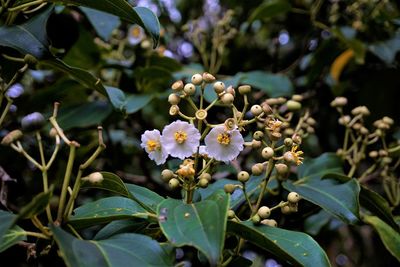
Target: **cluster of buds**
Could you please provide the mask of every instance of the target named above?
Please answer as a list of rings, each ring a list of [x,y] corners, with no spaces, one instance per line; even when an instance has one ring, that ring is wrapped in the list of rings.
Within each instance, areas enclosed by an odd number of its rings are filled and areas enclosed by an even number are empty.
[[[400,205],[400,184],[396,178],[395,170],[400,163],[399,159],[396,161],[394,152],[400,150],[400,144],[395,144],[391,147],[387,145],[386,137],[388,132],[394,124],[394,120],[386,116],[378,120],[373,123],[373,128],[368,128],[364,122],[364,118],[371,114],[367,107],[363,106],[356,107],[351,110],[350,114],[344,114],[344,108],[348,102],[345,97],[337,97],[331,102],[331,106],[335,108],[340,113],[339,124],[346,128],[343,146],[337,150],[337,155],[348,162],[351,167],[348,176],[356,175],[360,162],[367,159],[367,162],[373,162],[369,167],[357,176],[360,182],[364,182],[375,177],[377,173],[383,180],[383,185],[386,193],[391,203],[395,206]]]

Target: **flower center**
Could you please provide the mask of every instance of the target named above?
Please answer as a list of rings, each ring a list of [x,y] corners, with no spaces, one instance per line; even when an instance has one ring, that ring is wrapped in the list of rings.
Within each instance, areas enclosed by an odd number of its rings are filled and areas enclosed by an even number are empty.
[[[176,131],[174,135],[176,142],[177,140],[177,143],[181,144],[185,142],[187,138],[187,133],[183,131],[177,131],[177,133]]]
[[[131,30],[131,35],[136,38],[138,38],[140,36],[141,32],[139,27],[136,27]]]
[[[148,151],[152,152],[156,150],[159,150],[160,149],[160,145],[158,141],[156,140],[148,140],[147,143],[147,147]]]
[[[231,141],[230,134],[226,133],[222,133],[218,135],[217,140],[220,144],[225,145],[229,145]]]

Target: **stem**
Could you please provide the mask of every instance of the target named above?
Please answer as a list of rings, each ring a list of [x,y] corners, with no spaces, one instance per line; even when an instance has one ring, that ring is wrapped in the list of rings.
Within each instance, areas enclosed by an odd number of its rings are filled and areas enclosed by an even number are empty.
[[[12,143],[10,146],[16,151],[21,154],[33,164],[39,169],[42,170],[42,166],[26,152],[23,148],[20,142],[21,141],[17,141],[17,145],[16,145]]]
[[[243,188],[242,186],[243,193],[248,204],[251,212],[253,213],[253,208],[250,200],[249,197],[246,192],[246,185],[247,184],[243,183]]]
[[[59,205],[57,215],[57,222],[61,223],[64,210],[64,209],[68,187],[71,176],[71,174],[75,158],[75,153],[76,149],[75,142],[71,142],[70,149],[70,151],[67,165],[66,169],[63,183],[62,188]]]
[[[33,236],[34,237],[45,239],[51,239],[45,235],[41,233],[34,232],[28,231],[24,231],[26,232],[21,233],[21,235]]]
[[[13,102],[12,99],[11,99],[7,97],[6,96],[7,101],[8,101],[6,106],[2,113],[1,117],[0,118],[0,126],[1,126],[5,118],[5,117],[9,110]]]
[[[31,6],[40,4],[44,3],[44,0],[37,0],[23,4],[19,5],[19,6],[8,8],[9,13],[10,12],[13,12],[21,10]]]

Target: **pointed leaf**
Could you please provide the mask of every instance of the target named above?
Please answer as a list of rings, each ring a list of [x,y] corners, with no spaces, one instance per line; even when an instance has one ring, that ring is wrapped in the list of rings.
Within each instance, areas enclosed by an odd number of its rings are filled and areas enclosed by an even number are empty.
[[[115,109],[119,110],[119,111],[124,113],[126,110],[126,98],[125,93],[121,90],[117,88],[109,86],[106,86],[105,89],[107,93],[107,95]]]
[[[138,217],[139,218],[143,218],[148,217],[143,213],[147,212],[141,206],[132,200],[128,198],[120,197],[108,197],[92,202],[83,205],[74,210],[74,215],[70,217],[68,223],[77,228],[83,228],[98,224],[106,223],[114,220],[132,218]]]
[[[129,197],[131,195],[130,194],[127,188],[123,182],[120,177],[113,173],[107,172],[101,172],[103,179],[100,183],[92,183],[88,181],[83,181],[81,187],[82,189],[87,188],[95,188],[100,189],[107,190],[125,197]]]
[[[0,243],[0,252],[4,251],[10,247],[11,247],[16,244],[20,241],[25,241],[27,240],[25,232],[22,228],[16,225],[15,226],[8,230],[6,234],[3,237],[3,238]]]
[[[52,196],[52,190],[51,190],[47,192],[46,193],[42,192],[37,195],[33,198],[31,202],[24,206],[20,211],[18,215],[18,218],[25,219],[31,218],[39,214],[43,211],[44,211],[46,207],[49,203]]]
[[[145,228],[148,224],[148,222],[144,220],[138,219],[128,219],[124,220],[119,220],[113,221],[108,224],[104,227],[98,232],[96,234],[94,237],[95,240],[100,240],[109,238],[114,235],[122,233],[130,233],[134,232],[136,233],[140,231]]]
[[[237,235],[268,251],[277,257],[284,261],[286,261],[296,266],[330,266],[328,258],[324,251],[313,238],[306,234],[301,232],[291,231],[279,228],[262,225],[255,226],[252,222],[248,221],[237,223],[229,220],[228,225],[228,231]]]
[[[155,213],[157,208],[158,204],[164,200],[166,199],[156,193],[144,187],[138,186],[134,184],[125,184],[130,194],[130,198],[131,198],[138,203],[147,210],[151,212]]]
[[[126,110],[127,114],[131,114],[136,112],[138,111],[149,104],[149,102],[153,99],[154,95],[150,94],[138,95],[131,94],[126,97]]]
[[[160,219],[160,225],[163,232],[170,242],[178,247],[187,245],[195,247],[203,253],[208,259],[211,265],[215,265],[219,262],[224,243],[227,213],[229,205],[229,199],[226,193],[222,191],[218,191],[207,199],[193,204],[186,204],[179,200],[171,199],[167,199],[160,203],[157,210],[158,215]]]
[[[154,47],[156,47],[158,43],[160,31],[160,25],[157,16],[153,12],[146,8],[142,7],[133,7],[124,0],[104,0],[100,1],[96,0],[48,0],[51,2],[58,3],[75,5],[80,6],[84,6],[95,9],[115,15],[126,21],[131,23],[135,23],[142,27],[149,33],[152,38],[154,42]]]
[[[121,234],[113,236],[109,239],[98,241],[93,241],[79,240],[63,230],[59,227],[51,226],[54,237],[60,249],[62,256],[68,267],[87,267],[91,266],[102,267],[115,267],[138,266],[173,266],[173,258],[162,248],[158,242],[146,236],[137,234]]]
[[[25,23],[21,25],[16,25],[8,27],[4,26],[0,27],[0,46],[11,47],[19,51],[22,55],[30,54],[39,59],[45,58],[51,55],[48,49],[48,43],[46,31],[42,29],[46,29],[47,20],[52,12],[53,8],[51,6],[38,15],[32,18]]]
[[[364,216],[363,220],[367,223],[373,226],[378,233],[383,243],[390,253],[400,261],[400,233],[396,231],[379,218],[375,216]]]
[[[118,17],[102,11],[99,11],[95,9],[84,7],[80,7],[80,8],[85,14],[97,33],[103,40],[108,41],[111,35],[111,34],[121,23]]]
[[[250,16],[249,21],[251,22],[258,19],[264,19],[287,13],[289,11],[290,11],[291,7],[290,3],[286,0],[268,0],[270,1],[266,1],[260,5],[254,10]]]

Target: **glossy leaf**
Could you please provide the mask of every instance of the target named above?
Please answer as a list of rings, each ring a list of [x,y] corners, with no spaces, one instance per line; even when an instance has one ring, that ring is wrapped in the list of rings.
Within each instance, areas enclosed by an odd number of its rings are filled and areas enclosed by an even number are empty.
[[[226,221],[229,204],[229,199],[226,193],[222,191],[218,191],[207,199],[193,204],[186,204],[179,200],[171,199],[167,199],[160,203],[157,210],[158,215],[160,219],[160,225],[163,232],[170,242],[174,245],[179,247],[187,245],[195,247],[203,253],[207,258],[211,265],[215,265],[219,262],[223,247],[226,227]]]
[[[64,130],[68,130],[72,128],[85,128],[87,127],[101,125],[104,120],[112,113],[112,107],[105,101],[96,101],[94,102],[86,103],[70,106],[63,106],[61,107],[57,117],[57,121]]]
[[[359,221],[359,197],[360,187],[357,181],[353,179],[343,183],[338,181],[333,177],[331,178],[325,174],[341,170],[340,160],[333,153],[325,153],[317,158],[304,161],[298,171],[299,180],[295,181],[287,181],[283,183],[284,188],[290,191],[294,191],[300,194],[305,199],[319,206],[345,222],[353,224]]]
[[[134,184],[125,184],[130,194],[130,197],[137,202],[143,207],[147,210],[152,212],[156,212],[157,207],[159,203],[165,200],[165,199],[156,193],[144,187],[138,186]]]
[[[398,52],[400,51],[400,32],[398,32],[393,38],[388,40],[372,44],[368,47],[369,51],[370,51],[377,56],[387,64],[392,64],[394,61]]]
[[[250,16],[249,21],[251,22],[258,19],[265,19],[284,14],[290,11],[291,7],[290,3],[286,0],[267,0],[256,8],[252,13]]]
[[[275,227],[260,225],[255,226],[252,222],[248,221],[237,223],[229,220],[228,225],[228,232],[233,233],[270,252],[275,256],[296,266],[330,266],[328,258],[324,251],[313,238],[306,234],[301,232],[291,231]]]
[[[104,0],[100,1],[96,0],[48,0],[51,2],[66,4],[76,5],[80,6],[84,6],[105,12],[115,15],[128,22],[137,24],[144,28],[148,32],[152,38],[154,42],[154,47],[157,47],[160,31],[160,25],[158,19],[155,14],[148,9],[143,7],[133,7],[124,0]]]
[[[390,253],[400,261],[400,233],[396,231],[379,218],[375,216],[364,216],[363,219],[365,222],[373,226],[378,233],[383,243]]]
[[[53,9],[52,7],[48,7],[43,12],[27,21],[26,23],[20,25],[8,26],[10,27],[4,26],[0,27],[0,46],[10,47],[15,49],[19,51],[22,55],[30,54],[39,59],[45,58],[51,55],[48,49],[48,42],[46,32],[42,29],[46,29],[47,21]]]
[[[326,212],[325,210],[321,209],[319,212],[308,217],[306,219],[304,222],[304,231],[309,234],[313,235],[317,235],[324,226],[329,223],[329,222],[332,218],[331,214]]]
[[[106,223],[114,220],[123,219],[133,218],[137,217],[140,218],[144,218],[148,217],[143,213],[147,212],[141,206],[134,201],[128,198],[120,197],[109,197],[107,198],[103,198],[93,202],[90,202],[79,207],[74,210],[74,215],[70,217],[68,222],[72,225],[77,228],[83,228],[98,224]]]
[[[100,183],[91,183],[88,181],[83,181],[81,187],[82,188],[94,188],[106,190],[120,195],[125,197],[129,197],[131,195],[130,194],[127,188],[123,182],[120,177],[113,173],[107,172],[101,172],[103,179]]]
[[[115,109],[119,110],[121,112],[125,112],[126,110],[126,98],[125,93],[121,90],[117,88],[109,86],[106,86],[105,89],[110,100]]]
[[[148,222],[144,220],[138,219],[128,219],[124,220],[119,220],[113,221],[108,224],[101,229],[101,230],[97,232],[94,238],[96,240],[100,240],[109,238],[114,235],[122,233],[130,233],[134,232],[136,233],[140,231],[145,228],[148,224]]]
[[[83,11],[94,28],[99,36],[104,40],[108,41],[111,35],[113,30],[120,26],[120,20],[117,16],[101,11],[99,11],[95,9],[85,7],[81,7],[79,8]]]
[[[16,225],[15,226],[8,230],[4,236],[0,243],[0,254],[3,250],[4,251],[10,247],[17,244],[20,241],[25,241],[27,240],[25,232],[22,228]]]
[[[43,211],[44,211],[46,207],[49,203],[52,196],[52,190],[51,190],[47,192],[46,193],[42,192],[35,196],[31,201],[31,202],[22,207],[20,211],[19,210],[18,218],[25,219],[31,218],[39,214]]]
[[[89,240],[81,240],[74,237],[70,234],[64,231],[60,227],[50,226],[60,250],[63,258],[68,267],[88,267],[92,266],[101,267],[115,267],[138,266],[173,266],[173,258],[162,248],[158,242],[146,236],[137,234],[121,234],[110,237],[109,239],[97,241]]]
[[[131,114],[136,112],[138,111],[149,104],[149,102],[153,99],[153,95],[152,94],[148,94],[138,95],[131,94],[126,97],[126,112],[127,114]]]
[[[3,244],[3,242],[6,242],[6,236],[10,229],[14,224],[17,218],[17,216],[16,215],[6,211],[0,210],[0,244]],[[0,245],[1,247],[3,246],[1,245]]]

